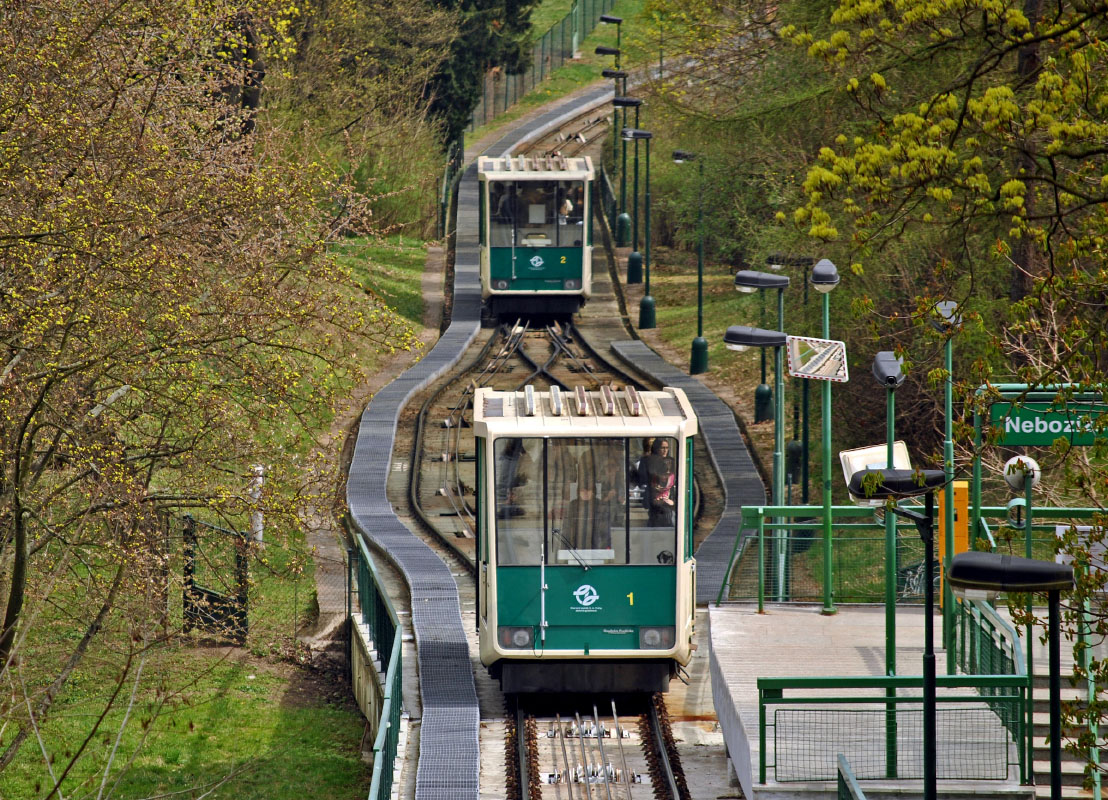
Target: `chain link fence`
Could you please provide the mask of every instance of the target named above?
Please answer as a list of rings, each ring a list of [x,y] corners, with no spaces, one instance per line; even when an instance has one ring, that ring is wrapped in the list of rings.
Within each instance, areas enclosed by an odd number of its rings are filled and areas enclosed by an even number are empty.
[[[557,22],[533,44],[530,65],[525,71],[511,75],[502,67],[495,67],[487,72],[484,78],[480,99],[470,119],[470,131],[488,122],[513,105],[521,97],[534,89],[552,72],[573,58],[585,37],[595,29],[601,15],[611,10],[616,0],[577,0],[564,18]]]

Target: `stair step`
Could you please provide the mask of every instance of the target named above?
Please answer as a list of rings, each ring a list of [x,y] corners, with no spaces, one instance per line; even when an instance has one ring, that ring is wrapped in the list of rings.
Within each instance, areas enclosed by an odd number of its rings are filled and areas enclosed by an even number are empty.
[[[1063,786],[1081,786],[1084,779],[1084,764],[1076,762],[1063,760],[1060,764],[1060,768]],[[1040,760],[1036,759],[1033,763],[1033,771],[1037,785],[1045,784],[1049,787],[1051,769],[1049,760]]]
[[[1061,790],[1061,795],[1064,800],[1087,800],[1094,797],[1091,790],[1087,790],[1079,786],[1062,785]],[[1051,797],[1051,790],[1048,779],[1047,784],[1037,783],[1034,787],[1035,797],[1047,799]]]

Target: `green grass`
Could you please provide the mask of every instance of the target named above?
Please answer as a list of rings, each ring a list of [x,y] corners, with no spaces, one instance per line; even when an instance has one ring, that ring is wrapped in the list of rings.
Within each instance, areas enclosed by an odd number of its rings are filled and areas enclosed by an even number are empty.
[[[171,645],[154,653],[159,680],[170,674],[183,681],[194,680],[187,697],[175,699],[154,716],[156,679],[145,680],[114,759],[107,786],[119,783],[113,797],[147,797],[177,793],[198,797],[205,788],[213,790],[209,797],[242,800],[276,800],[309,797],[357,798],[366,796],[370,769],[361,762],[359,749],[364,723],[352,706],[321,703],[307,689],[305,676],[285,666],[260,662],[240,652],[223,660],[212,652]],[[68,762],[68,755],[76,751],[102,707],[102,684],[89,672],[63,695],[41,733],[59,768]],[[114,746],[125,703],[108,715],[65,782],[67,797],[80,785],[95,793]],[[46,797],[51,785],[37,747],[29,741],[0,780],[0,796],[7,798]],[[147,740],[128,770],[123,769],[145,735]]]
[[[544,0],[531,12],[532,40],[537,42],[555,24],[564,18],[572,8],[574,0]]]
[[[426,258],[425,243],[416,237],[395,234],[381,239],[358,238],[346,240],[335,246],[334,250],[342,261],[349,267],[361,285],[379,295],[385,303],[403,318],[418,328],[422,323],[423,303],[420,283]]]
[[[208,634],[185,635],[149,650],[141,681],[107,781],[116,797],[195,796],[241,800],[299,800],[304,797],[365,798],[371,769],[361,761],[359,747],[366,724],[345,687],[299,665],[305,653],[296,645],[295,634],[316,613],[314,566],[301,529],[282,530],[279,521],[267,519],[266,550],[251,562],[250,631],[245,648],[232,648]],[[130,644],[126,625],[113,616],[60,694],[41,728],[42,748],[33,736],[25,742],[15,760],[0,775],[0,799],[45,798],[54,786],[42,754],[44,748],[57,776],[80,753],[62,786],[64,796],[96,794],[116,741],[132,687],[127,682],[97,732],[83,745],[117,682]],[[336,247],[363,286],[374,290],[411,325],[419,326],[423,311],[420,283],[425,257],[423,241],[395,234],[379,241],[349,240]],[[70,607],[86,604],[83,589],[87,569],[53,591],[23,649],[19,675],[31,692],[52,678],[84,630],[67,615]],[[231,592],[232,549],[216,539],[203,546],[210,563],[201,565],[199,578],[210,588]],[[172,532],[169,632],[180,632],[182,560],[180,530]],[[291,426],[264,426],[260,434],[294,452],[306,452],[313,444],[293,436]],[[1,704],[0,723],[0,752],[12,741],[20,709]],[[372,370],[379,357],[369,352],[358,355]],[[231,521],[207,520],[244,529],[246,516]],[[313,376],[318,381],[342,380],[328,373]],[[322,431],[332,422],[329,415],[316,423]],[[31,579],[42,586],[46,577],[35,574]]]
[[[617,41],[616,25],[599,24],[580,44],[581,58],[567,63],[551,72],[543,82],[503,113],[486,123],[466,132],[466,141],[475,142],[492,132],[501,128],[532,110],[603,78],[600,71],[614,66],[613,57],[596,55],[594,51],[597,45],[615,46]],[[643,0],[620,0],[610,12],[625,19],[622,26],[623,68],[632,70],[645,64],[649,56],[651,66],[657,52],[651,54],[632,43],[641,39],[646,23],[640,16],[644,4]],[[537,41],[549,26],[541,27],[535,22],[538,8],[532,17]],[[550,21],[555,22],[569,10],[568,4],[560,15]]]

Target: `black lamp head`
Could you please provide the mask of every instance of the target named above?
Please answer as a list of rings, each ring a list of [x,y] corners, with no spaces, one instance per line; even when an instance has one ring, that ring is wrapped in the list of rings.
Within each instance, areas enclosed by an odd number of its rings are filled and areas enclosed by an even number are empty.
[[[787,338],[785,333],[746,326],[730,326],[724,334],[724,342],[728,348],[740,351],[753,347],[782,347],[786,345]]]
[[[852,495],[861,498],[873,498],[878,499],[911,497],[925,494],[945,484],[947,475],[941,470],[889,469],[867,469],[852,473],[849,482],[849,490]]]
[[[815,259],[807,256],[792,256],[785,254],[770,254],[766,259],[766,265],[773,269],[780,269],[785,266],[810,266],[815,263]]]
[[[762,289],[783,289],[788,287],[790,283],[790,276],[751,270],[739,270],[734,277],[734,286],[737,291],[750,293]]]
[[[615,96],[612,101],[612,104],[617,107],[638,107],[644,104],[642,98],[638,98],[623,96]]]
[[[680,164],[685,162],[694,160],[697,158],[697,154],[689,151],[681,150],[674,150],[672,154],[672,158],[674,162]]]
[[[615,56],[620,55],[620,49],[618,48],[607,46],[597,46],[594,52],[598,55],[610,55]]]
[[[609,69],[602,69],[602,77],[619,80],[627,77],[627,73],[623,70]]]
[[[1006,554],[971,551],[958,554],[952,560],[949,572],[949,582],[953,588],[986,592],[1012,591],[1017,592],[1040,592],[1072,589],[1074,585],[1073,569],[1070,565],[1025,558]]]
[[[930,319],[932,327],[942,333],[946,333],[958,327],[962,321],[959,311],[959,304],[955,301],[940,301],[935,304],[935,310],[937,318],[933,317]]]
[[[599,18],[599,22],[607,24],[614,24],[618,25],[622,23],[623,19],[622,18],[606,14],[602,14]]]
[[[815,289],[822,293],[827,293],[834,289],[840,281],[840,277],[836,266],[828,259],[822,259],[814,265],[810,274],[810,282]]]
[[[640,140],[649,140],[653,138],[653,134],[646,130],[630,128],[624,128],[621,135],[623,140],[627,141]]]
[[[905,376],[902,370],[902,359],[892,351],[879,351],[876,355],[872,367],[872,372],[878,383],[889,389],[895,389],[904,383]]]

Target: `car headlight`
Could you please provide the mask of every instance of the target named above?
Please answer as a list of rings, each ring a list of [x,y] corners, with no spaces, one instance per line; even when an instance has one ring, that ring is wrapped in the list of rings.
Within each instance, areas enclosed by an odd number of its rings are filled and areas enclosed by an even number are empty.
[[[506,626],[499,628],[499,642],[502,647],[510,649],[528,649],[532,647],[533,641],[533,629],[529,626]]]
[[[640,649],[647,649],[664,650],[672,648],[675,640],[675,626],[662,626],[660,627],[644,627],[639,629],[639,643]]]

